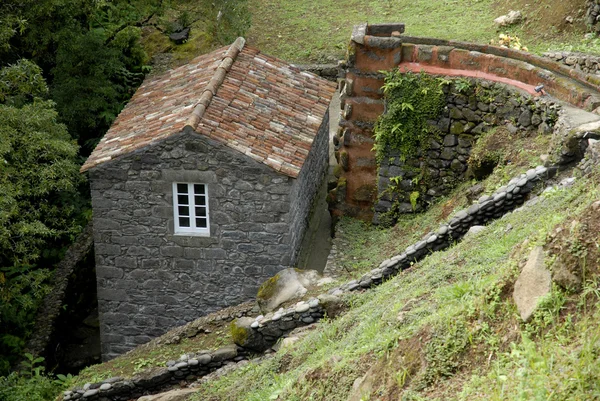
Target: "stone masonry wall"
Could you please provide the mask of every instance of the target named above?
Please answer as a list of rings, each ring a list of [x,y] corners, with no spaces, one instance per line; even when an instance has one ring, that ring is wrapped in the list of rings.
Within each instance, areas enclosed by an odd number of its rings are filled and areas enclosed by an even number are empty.
[[[383,158],[378,169],[378,200],[375,206],[374,222],[379,224],[381,216],[391,210],[395,213],[414,213],[410,198],[411,191],[420,192],[415,209],[420,210],[448,193],[459,183],[465,180],[467,171],[467,163],[472,147],[481,134],[498,125],[506,125],[509,130],[515,132],[519,129],[530,130],[537,130],[541,133],[550,133],[555,122],[558,118],[559,105],[547,98],[534,98],[501,84],[492,83],[487,81],[469,80],[470,87],[461,91],[453,84],[444,87],[446,105],[440,119],[428,122],[439,136],[431,138],[422,151],[417,152],[414,157],[403,160],[398,151],[390,151]],[[420,182],[414,182],[417,176]]]
[[[577,70],[548,58],[512,49],[432,38],[403,36],[404,24],[382,24],[377,25],[362,25],[354,27],[346,60],[342,67],[344,78],[340,85],[341,114],[340,127],[335,143],[339,167],[335,170],[338,181],[336,187],[331,189],[328,198],[333,216],[348,215],[367,220],[373,219],[373,207],[377,199],[377,167],[373,147],[373,125],[384,110],[382,88],[384,76],[378,72],[398,68],[416,72],[423,71],[427,74],[469,77],[508,84],[537,96],[534,87],[544,84],[544,91],[553,97],[577,107],[591,111],[600,107],[600,77]]]
[[[587,11],[586,14],[586,25],[594,30],[598,34],[600,34],[600,0],[586,0]]]
[[[311,152],[307,158],[298,177],[294,182],[292,191],[290,197],[293,201],[291,204],[291,212],[289,232],[291,237],[290,242],[290,247],[294,251],[290,265],[295,265],[296,261],[304,235],[308,226],[310,216],[315,197],[324,177],[328,166],[329,144],[329,112],[327,112],[324,117],[321,125],[314,140]]]
[[[94,229],[98,293],[103,359],[109,359],[164,333],[168,328],[183,324],[202,315],[252,298],[261,283],[289,264],[295,250],[290,247],[290,196],[293,180],[218,143],[189,131],[177,135],[153,147],[91,170],[90,176],[94,216]],[[173,234],[172,182],[194,182],[208,184],[210,237],[179,236]]]
[[[543,56],[551,59],[579,71],[592,74],[599,74],[600,68],[600,56],[588,54],[572,52],[566,52],[558,51],[556,52],[549,52],[543,53]],[[600,3],[598,7],[600,10]]]

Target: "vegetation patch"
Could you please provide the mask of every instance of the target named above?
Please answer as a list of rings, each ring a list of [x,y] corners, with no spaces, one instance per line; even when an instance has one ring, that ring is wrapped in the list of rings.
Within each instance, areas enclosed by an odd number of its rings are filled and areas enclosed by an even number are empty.
[[[386,105],[386,111],[378,119],[374,128],[376,159],[380,161],[391,153],[397,151],[403,160],[415,157],[418,151],[424,152],[429,148],[429,138],[436,139],[436,132],[426,121],[438,119],[445,105],[445,96],[442,89],[443,81],[433,76],[422,73],[418,74],[394,70],[385,73],[383,89]]]

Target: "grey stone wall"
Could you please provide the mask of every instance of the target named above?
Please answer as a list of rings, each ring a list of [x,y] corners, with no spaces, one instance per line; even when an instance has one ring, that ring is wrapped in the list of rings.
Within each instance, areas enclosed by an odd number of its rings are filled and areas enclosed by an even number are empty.
[[[300,195],[312,193],[294,185],[294,180],[223,145],[187,130],[148,149],[91,170],[90,177],[94,215],[94,231],[103,359],[108,360],[165,332],[168,328],[182,324],[226,306],[243,302],[253,297],[260,284],[280,270],[289,266],[295,251],[290,231],[292,227],[290,205],[292,191]],[[210,237],[201,237],[173,235],[172,182],[194,182],[207,184],[209,197]]]
[[[464,84],[459,91],[455,83],[445,87],[446,106],[439,119],[428,123],[437,134],[432,136],[427,144],[412,157],[403,160],[398,151],[389,150],[379,165],[378,176],[378,200],[376,204],[373,222],[390,224],[398,213],[410,213],[422,210],[442,196],[447,194],[466,178],[468,160],[472,147],[481,135],[495,126],[504,125],[512,132],[519,130],[537,130],[543,133],[552,132],[552,127],[558,116],[559,105],[554,103],[550,98],[540,97],[535,98],[501,84],[471,79],[471,87],[465,91]],[[411,203],[410,197],[412,192],[418,192],[417,204]]]
[[[543,53],[543,56],[570,67],[583,72],[593,74],[599,74],[600,66],[600,56],[596,55],[572,52],[557,51],[553,52],[549,52]],[[597,6],[600,10],[600,5]]]
[[[327,111],[313,143],[313,147],[311,152],[307,158],[297,179],[295,180],[291,194],[291,199],[295,200],[291,203],[290,234],[290,246],[294,251],[290,265],[295,265],[303,238],[307,228],[314,200],[320,186],[325,176],[328,164],[329,144],[329,111]]]
[[[600,34],[600,23],[599,25],[600,17],[600,0],[586,0],[586,9],[587,7],[586,16],[586,25],[591,29],[597,34]]]

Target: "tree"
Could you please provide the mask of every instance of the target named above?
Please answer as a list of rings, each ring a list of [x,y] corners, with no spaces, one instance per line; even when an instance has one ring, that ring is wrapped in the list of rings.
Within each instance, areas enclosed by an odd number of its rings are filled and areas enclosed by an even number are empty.
[[[0,88],[0,97],[4,104],[0,104],[0,374],[5,373],[22,349],[40,301],[49,291],[48,281],[52,273],[52,264],[57,261],[62,248],[82,229],[77,217],[85,204],[77,193],[83,178],[79,173],[78,148],[68,133],[64,124],[58,123],[58,115],[52,101],[41,98],[46,92],[45,83],[36,76],[42,71],[35,64],[24,60],[14,65],[1,69],[0,74],[3,84]],[[23,104],[23,99],[30,98],[32,102]]]

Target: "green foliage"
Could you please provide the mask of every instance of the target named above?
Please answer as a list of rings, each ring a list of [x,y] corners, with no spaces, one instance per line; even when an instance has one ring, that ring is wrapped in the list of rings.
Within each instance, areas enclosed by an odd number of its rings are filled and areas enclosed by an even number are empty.
[[[247,0],[218,0],[210,2],[211,8],[207,7],[214,15],[213,21],[215,21],[213,30],[214,36],[219,43],[226,44],[231,42],[239,36],[243,36],[250,27],[251,21],[250,12],[247,4]]]
[[[48,92],[48,88],[42,74],[41,68],[31,61],[25,59],[21,59],[16,63],[0,69],[0,103],[20,107],[37,97],[41,98],[47,96]]]
[[[62,389],[66,388],[72,382],[72,375],[59,375],[55,378],[44,374],[43,357],[35,357],[29,353],[25,353],[21,372],[14,372],[5,377],[0,377],[0,401],[44,401],[54,399]]]
[[[436,379],[451,376],[459,367],[461,363],[460,356],[470,344],[471,338],[464,321],[452,321],[446,326],[438,327],[433,333],[431,338],[427,344],[425,350],[425,358],[427,362],[426,369],[421,379],[423,385],[428,385],[433,383]]]
[[[62,248],[71,241],[81,227],[77,218],[86,204],[77,193],[83,179],[78,170],[78,147],[72,141],[64,125],[57,122],[58,117],[53,102],[35,98],[45,87],[44,81],[36,81],[39,70],[27,61],[0,70],[0,77],[14,77],[16,81],[7,81],[7,100],[34,98],[33,103],[25,104],[20,108],[0,103],[0,374],[5,373],[20,353],[30,330],[39,302],[51,290],[47,282],[52,273],[50,266],[58,260]],[[14,74],[15,68],[26,66],[25,73]]]
[[[68,40],[64,40],[59,44],[56,57],[56,66],[53,70],[54,78],[51,91],[53,99],[57,102],[57,106],[61,119],[69,127],[69,132],[79,137],[79,143],[91,150],[116,117],[143,79],[144,75],[142,71],[145,55],[139,44],[140,32],[139,28],[129,27],[118,32],[109,44],[105,46],[106,34],[102,29],[74,32]]]
[[[35,375],[31,377],[24,376],[16,372],[14,372],[5,377],[0,377],[0,401],[44,401],[53,400],[66,386],[49,377],[42,375]]]
[[[390,72],[385,72],[385,82],[383,88],[386,104],[386,112],[378,118],[374,128],[376,157],[380,161],[391,151],[399,150],[401,158],[406,159],[414,155],[419,148],[427,148],[429,144],[428,138],[435,137],[436,133],[426,122],[438,118],[444,106],[444,94],[442,90],[443,83],[436,78],[425,74],[417,74],[395,70]]]

